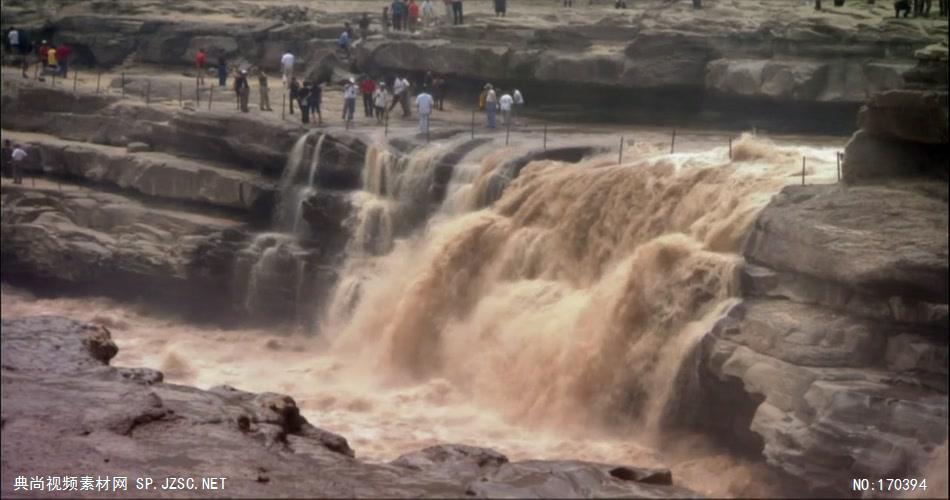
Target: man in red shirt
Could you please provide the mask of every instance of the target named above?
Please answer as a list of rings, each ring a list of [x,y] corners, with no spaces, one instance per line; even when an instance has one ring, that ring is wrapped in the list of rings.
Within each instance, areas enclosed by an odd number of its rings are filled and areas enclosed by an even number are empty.
[[[58,62],[59,66],[59,70],[61,77],[66,78],[68,71],[68,65],[69,57],[71,53],[71,48],[66,44],[61,42],[56,50],[56,55]]]
[[[204,83],[205,67],[207,56],[204,48],[199,48],[196,55],[195,60],[198,81],[202,86]]]
[[[376,84],[374,80],[368,76],[364,76],[364,77],[360,84],[360,88],[363,98],[365,116],[370,118],[374,117],[374,107],[373,96],[376,89]]]
[[[410,32],[414,32],[418,24],[419,14],[419,6],[415,2],[415,0],[409,0],[408,8],[409,18],[409,28]]]
[[[37,53],[43,69],[47,66],[49,46],[46,40],[43,40],[38,48],[38,52]]]

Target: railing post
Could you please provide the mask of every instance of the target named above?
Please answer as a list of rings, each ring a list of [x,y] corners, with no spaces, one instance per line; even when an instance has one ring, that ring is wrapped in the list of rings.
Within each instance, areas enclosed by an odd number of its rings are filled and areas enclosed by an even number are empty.
[[[73,91],[75,93],[77,89],[78,79],[78,70],[74,68],[73,73],[74,74]]]
[[[672,133],[671,142],[670,154],[673,154],[675,150],[676,132],[675,128]]]
[[[281,119],[283,120],[285,119],[286,103],[286,98],[287,96],[285,91],[283,94],[282,92],[282,102]]]
[[[548,124],[546,123],[544,124],[543,139],[543,150],[546,151]]]
[[[506,147],[509,143],[510,131],[510,129],[512,118],[511,111],[509,111],[508,118],[506,122],[506,141],[505,143]]]
[[[837,182],[840,182],[841,170],[841,152],[836,152],[836,164]]]
[[[212,84],[208,87],[210,88],[209,95],[208,106],[208,110],[211,111],[212,107],[213,100],[213,96],[214,84]]]
[[[621,135],[619,145],[618,164],[622,164],[623,158],[624,143],[624,139]]]
[[[51,86],[54,87],[55,87],[56,76],[57,74],[56,70],[54,68],[51,79]]]
[[[183,108],[183,83],[179,81],[179,102],[180,108]]]
[[[732,136],[729,136],[728,142],[729,152],[729,159],[731,160],[733,156],[732,145]]]
[[[806,157],[802,156],[802,186],[806,185],[805,184],[806,161]]]
[[[102,73],[101,70],[99,70],[97,75],[97,79],[96,94],[98,94],[100,93],[100,89],[101,77]]]

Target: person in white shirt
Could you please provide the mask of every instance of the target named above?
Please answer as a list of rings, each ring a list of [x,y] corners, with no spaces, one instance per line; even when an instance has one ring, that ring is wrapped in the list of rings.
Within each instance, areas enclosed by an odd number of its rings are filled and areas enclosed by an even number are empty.
[[[427,134],[429,129],[429,119],[434,103],[432,96],[428,93],[428,89],[424,88],[420,94],[416,97],[416,105],[419,113],[420,121],[420,134]]]
[[[422,4],[422,8],[423,20],[425,25],[429,25],[433,23],[435,19],[434,7],[431,0],[425,0]]]
[[[500,108],[503,118],[503,122],[506,127],[510,126],[511,113],[512,109],[513,99],[511,95],[507,94],[503,94],[499,100],[499,104]]]
[[[356,84],[354,78],[350,78],[344,87],[343,92],[344,99],[343,116],[343,121],[352,121],[354,116],[358,89]]]
[[[517,117],[521,115],[523,109],[524,101],[523,97],[519,89],[514,89],[512,96],[514,105],[512,111],[513,125],[517,125]]]
[[[14,180],[14,184],[22,184],[22,172],[24,168],[26,159],[28,155],[20,144],[16,144],[11,154],[12,164],[12,172]]]
[[[403,117],[407,117],[411,116],[409,105],[409,89],[410,85],[407,79],[398,77],[395,77],[394,84],[393,101],[390,107],[390,112],[397,104],[401,105],[403,113]]]
[[[402,79],[397,76],[394,78],[393,87],[393,100],[388,111],[392,111],[398,103],[402,100],[402,96],[406,89],[403,83]]]
[[[492,129],[496,128],[497,97],[495,91],[492,86],[488,83],[485,101],[485,108],[488,128]]]
[[[286,86],[293,76],[293,71],[294,67],[295,57],[292,53],[288,51],[281,58],[281,63],[283,84]]]
[[[386,109],[389,101],[389,96],[384,81],[380,81],[373,95],[373,99],[376,117],[378,123],[382,123],[384,115],[387,111]]]
[[[14,55],[19,56],[20,54],[20,50],[19,31],[15,27],[11,27],[8,33],[8,39],[11,51]]]

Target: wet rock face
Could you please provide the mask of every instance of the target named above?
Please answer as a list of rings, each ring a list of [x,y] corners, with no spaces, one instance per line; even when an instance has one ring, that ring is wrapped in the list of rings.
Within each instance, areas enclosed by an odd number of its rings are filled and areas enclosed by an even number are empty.
[[[231,277],[230,263],[246,237],[239,222],[173,210],[157,209],[121,195],[76,189],[74,185],[61,192],[55,184],[47,183],[46,189],[4,186],[2,201],[3,209],[2,240],[4,276],[22,275],[82,286],[96,286],[100,291],[129,296],[147,296],[185,305],[196,295],[207,294],[201,302],[222,306],[215,300],[225,298],[220,289]]]
[[[891,182],[886,185],[788,187],[765,208],[753,227],[744,252],[748,263],[742,273],[743,303],[733,308],[702,342],[708,379],[706,391],[721,393],[738,381],[754,409],[744,431],[759,436],[764,458],[817,493],[844,494],[850,477],[911,477],[927,466],[931,452],[946,440],[948,407],[947,360],[948,297],[947,200],[945,183],[925,182]]]
[[[668,471],[570,461],[508,462],[506,457],[490,449],[459,445],[442,445],[404,455],[390,464],[368,464],[357,461],[345,438],[310,424],[290,396],[272,393],[253,394],[223,385],[206,390],[162,383],[161,373],[146,369],[115,368],[106,364],[116,350],[105,327],[80,323],[66,318],[44,316],[2,320],[2,360],[3,456],[17,459],[3,461],[3,497],[14,497],[12,477],[59,475],[74,470],[95,476],[156,477],[224,477],[228,496],[269,497],[429,497],[496,496],[509,493],[519,497],[645,496],[662,498],[696,496],[693,492],[670,485]]]
[[[917,90],[895,90],[873,95],[861,109],[858,118],[860,130],[856,132],[846,147],[842,173],[844,180],[851,183],[869,182],[875,179],[902,177],[928,177],[947,178],[950,159],[950,137],[948,131],[948,96],[945,85],[943,91]]]

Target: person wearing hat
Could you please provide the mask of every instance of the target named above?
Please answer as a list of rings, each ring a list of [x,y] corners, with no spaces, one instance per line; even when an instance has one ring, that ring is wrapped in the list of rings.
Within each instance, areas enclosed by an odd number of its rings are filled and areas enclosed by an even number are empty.
[[[234,87],[238,99],[240,110],[245,113],[249,112],[248,105],[250,90],[248,79],[248,73],[246,69],[242,69],[235,78]]]
[[[344,102],[343,113],[342,117],[344,121],[352,121],[354,117],[356,103],[357,89],[355,79],[351,77],[344,85],[343,92]]]
[[[373,98],[377,121],[378,123],[382,123],[386,112],[386,108],[389,100],[389,96],[386,87],[385,81],[380,81],[374,93]]]

